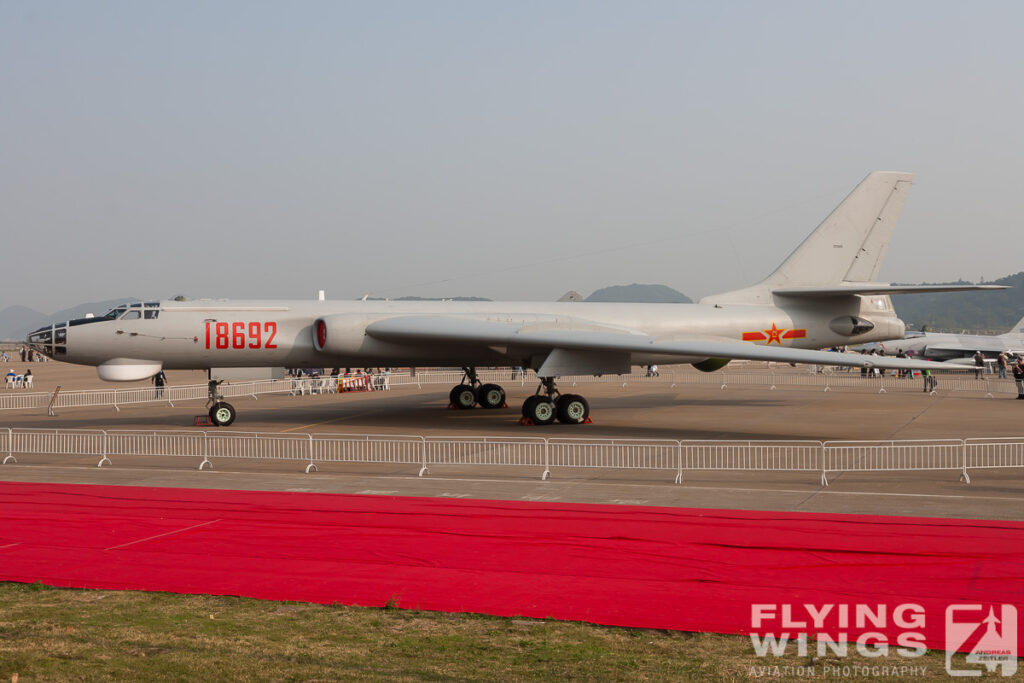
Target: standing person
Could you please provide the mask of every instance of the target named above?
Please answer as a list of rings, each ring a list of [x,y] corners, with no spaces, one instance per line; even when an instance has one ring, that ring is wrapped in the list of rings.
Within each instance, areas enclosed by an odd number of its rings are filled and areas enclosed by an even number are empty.
[[[1018,393],[1017,400],[1024,400],[1024,358],[1019,358],[1016,364],[1013,368],[1013,373]]]
[[[20,347],[20,356],[21,362],[25,362],[26,358],[26,348],[24,345]]]
[[[164,391],[164,387],[166,383],[166,375],[162,369],[151,378],[156,388],[156,398],[162,398]]]
[[[984,368],[985,363],[984,356],[980,350],[977,350],[973,358],[976,369],[976,379],[981,379]]]
[[[998,379],[1007,379],[1007,369],[1008,361],[1007,356],[1005,352],[1000,352],[997,358],[998,374]]]
[[[929,393],[935,390],[937,384],[937,380],[931,373],[931,369],[925,369],[922,373],[924,381],[924,392]]]

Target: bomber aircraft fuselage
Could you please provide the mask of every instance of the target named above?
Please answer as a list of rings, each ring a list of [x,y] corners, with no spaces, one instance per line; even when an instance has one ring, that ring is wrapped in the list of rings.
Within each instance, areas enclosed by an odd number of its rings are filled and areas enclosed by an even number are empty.
[[[341,301],[164,301],[120,306],[100,317],[74,320],[43,327],[28,336],[32,347],[56,359],[97,366],[101,379],[130,381],[151,377],[162,369],[209,369],[213,380],[218,369],[269,367],[294,368],[456,366],[465,369],[466,379],[449,393],[452,404],[462,408],[504,406],[505,392],[500,386],[478,382],[476,366],[515,365],[535,370],[542,384],[523,406],[523,417],[537,424],[585,422],[590,408],[583,396],[559,393],[554,380],[569,375],[625,374],[635,365],[689,363],[710,372],[735,359],[901,368],[932,367],[924,361],[823,352],[820,348],[902,338],[905,327],[892,310],[890,293],[999,289],[994,286],[894,286],[876,279],[911,181],[908,173],[876,172],[869,175],[769,277],[750,287],[709,297],[696,304],[638,304],[571,302]],[[218,400],[210,412],[216,424],[231,424],[234,408]]]

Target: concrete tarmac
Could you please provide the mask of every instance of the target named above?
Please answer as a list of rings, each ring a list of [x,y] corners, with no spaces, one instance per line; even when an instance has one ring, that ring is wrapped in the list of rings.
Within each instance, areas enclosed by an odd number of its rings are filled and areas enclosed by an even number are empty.
[[[961,393],[929,395],[919,391],[878,393],[868,384],[862,389],[779,388],[672,385],[666,381],[623,385],[614,381],[576,386],[572,390],[589,398],[595,425],[527,427],[517,425],[520,404],[535,388],[508,381],[509,410],[447,411],[448,386],[404,387],[385,392],[316,396],[267,395],[233,401],[240,415],[230,431],[487,436],[658,439],[771,440],[932,439],[1023,435],[1024,404],[1009,397]],[[673,484],[674,472],[556,469],[550,481],[540,481],[541,471],[523,467],[432,467],[429,476],[418,478],[416,466],[325,463],[318,473],[305,475],[297,462],[216,459],[213,471],[198,471],[196,458],[118,457],[112,467],[97,468],[94,457],[18,456],[18,463],[0,467],[1,480],[20,481],[351,493],[369,495],[405,495],[718,508],[1024,520],[1024,469],[971,470],[972,484],[961,483],[954,471],[840,474],[822,488],[815,473],[688,472],[682,485]],[[52,418],[44,410],[4,411],[0,416],[0,427],[51,428],[194,430],[193,417],[206,411],[199,401],[170,406],[163,404],[126,406],[119,413],[110,408],[65,408]],[[94,369],[52,362],[32,365],[36,390],[110,387],[96,379]],[[204,372],[174,371],[168,373],[171,384],[202,383]]]

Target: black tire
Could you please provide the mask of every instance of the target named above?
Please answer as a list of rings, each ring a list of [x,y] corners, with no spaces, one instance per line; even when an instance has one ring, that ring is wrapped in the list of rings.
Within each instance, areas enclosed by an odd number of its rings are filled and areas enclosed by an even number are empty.
[[[215,426],[228,426],[233,423],[238,413],[231,404],[224,402],[216,402],[211,407],[209,411],[209,415],[212,422]]]
[[[536,425],[548,425],[554,422],[556,418],[556,411],[555,406],[546,396],[530,396],[524,403],[523,408],[524,417],[528,418]]]
[[[585,398],[579,395],[571,394],[565,394],[560,396],[557,402],[557,416],[560,423],[567,424],[580,424],[586,421],[590,414],[590,410],[589,405]]]
[[[489,409],[498,409],[505,405],[506,395],[504,389],[500,386],[496,384],[485,384],[480,386],[477,392],[477,396],[479,404],[482,408]]]
[[[471,409],[477,404],[477,394],[475,389],[471,385],[461,384],[454,387],[450,393],[450,403],[463,410]]]
[[[539,396],[534,395],[527,398],[523,403],[521,412],[523,418],[528,418],[532,409],[532,402],[539,399]]]

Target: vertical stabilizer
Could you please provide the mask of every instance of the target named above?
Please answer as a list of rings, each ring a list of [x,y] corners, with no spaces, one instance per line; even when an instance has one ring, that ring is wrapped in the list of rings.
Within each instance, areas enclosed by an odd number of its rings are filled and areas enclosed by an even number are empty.
[[[834,286],[846,282],[872,282],[876,280],[913,177],[911,173],[878,171],[869,174],[769,277],[752,287],[702,299],[706,303],[766,303],[771,300],[771,289],[799,286]]]
[[[1024,317],[1013,326],[1009,332],[1011,334],[1024,334]]]

